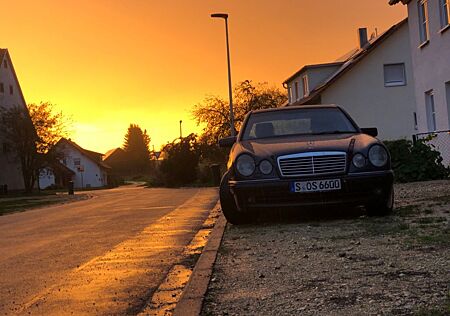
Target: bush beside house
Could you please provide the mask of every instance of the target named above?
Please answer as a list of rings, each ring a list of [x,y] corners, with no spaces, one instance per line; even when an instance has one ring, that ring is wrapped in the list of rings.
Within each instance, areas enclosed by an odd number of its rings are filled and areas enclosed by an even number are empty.
[[[402,139],[401,140],[389,141],[384,141],[390,152],[392,165],[395,175],[395,182],[402,182],[425,181],[429,180],[444,179],[448,178],[450,174],[450,167],[445,167],[442,163],[442,158],[439,151],[435,150],[432,145],[427,145],[426,140],[419,140],[414,143],[410,140]]]

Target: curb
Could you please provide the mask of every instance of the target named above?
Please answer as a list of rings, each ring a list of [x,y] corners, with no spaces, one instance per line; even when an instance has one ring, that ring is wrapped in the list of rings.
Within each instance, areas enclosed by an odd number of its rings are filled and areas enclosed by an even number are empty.
[[[227,222],[221,211],[220,215],[209,238],[205,247],[196,264],[189,280],[173,313],[174,316],[198,316],[201,312],[204,297],[208,288],[209,283],[219,247],[220,247],[224,231]],[[220,208],[220,202],[218,202],[215,208]]]

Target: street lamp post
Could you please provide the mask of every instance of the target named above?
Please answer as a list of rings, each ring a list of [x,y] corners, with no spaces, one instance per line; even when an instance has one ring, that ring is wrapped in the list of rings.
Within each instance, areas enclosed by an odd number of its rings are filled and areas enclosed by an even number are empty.
[[[182,139],[182,120],[179,121],[180,127],[180,139]]]
[[[229,102],[230,120],[230,124],[231,136],[235,136],[234,119],[232,96],[231,70],[230,61],[229,41],[228,34],[228,14],[222,13],[215,13],[210,15],[213,18],[220,18],[224,19],[225,23],[226,35],[227,60],[228,66],[228,78],[229,98]]]

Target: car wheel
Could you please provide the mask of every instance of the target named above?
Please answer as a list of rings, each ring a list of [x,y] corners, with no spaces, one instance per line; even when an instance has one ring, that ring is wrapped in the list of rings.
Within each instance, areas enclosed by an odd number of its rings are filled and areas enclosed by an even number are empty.
[[[394,204],[394,189],[395,188],[391,187],[390,192],[387,198],[377,203],[376,201],[375,203],[368,205],[366,205],[366,209],[369,216],[386,216],[392,213]]]
[[[220,200],[222,211],[227,221],[233,224],[237,225],[250,223],[253,219],[252,213],[239,211],[237,207],[233,196],[230,191],[228,183],[229,177],[228,172],[222,178],[219,192]]]

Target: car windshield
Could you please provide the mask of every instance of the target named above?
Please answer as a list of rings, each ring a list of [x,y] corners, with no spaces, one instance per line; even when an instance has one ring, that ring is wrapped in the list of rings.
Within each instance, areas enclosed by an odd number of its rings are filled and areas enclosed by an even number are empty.
[[[275,111],[252,113],[247,122],[243,135],[243,140],[247,140],[294,135],[309,135],[328,134],[351,133],[356,133],[357,129],[344,113],[338,108],[309,108],[305,109],[290,109]]]

